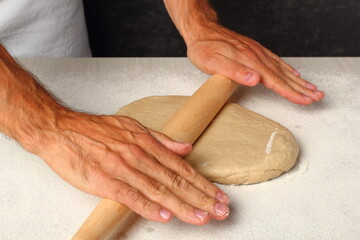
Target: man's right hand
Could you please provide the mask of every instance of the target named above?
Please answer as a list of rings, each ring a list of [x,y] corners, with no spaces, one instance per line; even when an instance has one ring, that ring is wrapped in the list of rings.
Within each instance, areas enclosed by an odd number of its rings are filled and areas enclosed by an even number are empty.
[[[44,134],[41,139],[46,139],[41,147],[37,148],[36,153],[47,162],[50,167],[65,180],[79,189],[91,194],[112,199],[123,203],[136,212],[148,219],[159,222],[168,222],[173,214],[184,222],[200,225],[207,223],[211,218],[222,220],[226,218],[229,212],[227,205],[229,200],[220,189],[208,181],[194,170],[189,163],[180,157],[189,153],[191,149],[191,144],[176,142],[164,135],[144,127],[140,123],[133,119],[121,116],[97,116],[74,112],[69,112],[58,120],[57,127],[53,132],[43,131],[40,125],[37,131],[39,135]]]
[[[18,65],[0,44],[0,131],[15,139],[26,149],[41,157],[55,172],[72,185],[83,191],[123,203],[136,212],[148,219],[160,222],[168,222],[174,215],[185,222],[200,225],[205,224],[211,219],[224,220],[230,212],[227,206],[229,200],[226,194],[195,171],[190,164],[181,158],[191,151],[191,144],[175,142],[162,134],[146,128],[133,119],[121,116],[98,116],[72,111],[62,106],[27,72]]]

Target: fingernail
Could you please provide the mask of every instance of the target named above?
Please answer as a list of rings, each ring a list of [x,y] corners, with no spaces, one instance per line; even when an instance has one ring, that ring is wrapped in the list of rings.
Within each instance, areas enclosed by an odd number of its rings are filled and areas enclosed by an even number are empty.
[[[298,70],[293,69],[293,73],[298,76],[300,77],[301,76],[300,72],[296,71]]]
[[[224,205],[226,204],[221,203],[217,203],[216,205],[215,203],[215,211],[218,216],[228,216],[230,211],[228,207],[229,206]]]
[[[195,216],[201,220],[202,221],[203,221],[207,218],[208,214],[208,212],[205,212],[201,210],[197,209],[195,209]]]
[[[317,86],[313,84],[309,83],[308,84],[307,82],[306,87],[312,90],[317,90]]]
[[[223,203],[227,203],[229,202],[229,198],[225,193],[219,192],[218,194],[217,192],[216,198],[217,200]]]
[[[325,94],[321,91],[313,91],[313,92],[315,95],[315,100],[318,101],[322,99],[324,95]]]
[[[171,215],[171,212],[165,209],[161,209],[160,211],[160,215],[162,219],[166,220],[170,219]]]
[[[244,80],[247,82],[252,82],[251,79],[254,74],[251,72],[250,72],[246,74]]]

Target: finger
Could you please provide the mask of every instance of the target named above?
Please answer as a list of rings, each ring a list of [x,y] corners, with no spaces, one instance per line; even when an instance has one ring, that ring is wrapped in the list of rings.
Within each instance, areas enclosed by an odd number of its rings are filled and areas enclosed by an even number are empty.
[[[313,100],[317,101],[321,100],[324,96],[324,93],[321,91],[317,90],[317,87],[314,85],[301,78],[298,77],[290,74],[287,75],[288,79],[287,78],[286,81],[292,88],[301,93],[312,98]]]
[[[275,60],[273,61],[276,61],[280,63],[283,67],[296,76],[299,77],[301,76],[301,73],[297,71],[294,67],[287,63],[283,60],[277,55],[268,49],[264,47],[263,48],[264,52],[269,56]]]
[[[153,201],[160,203],[163,206],[168,209],[171,209],[172,213],[178,218],[183,221],[191,224],[202,225],[208,222],[210,219],[208,212],[197,208],[187,202],[187,199],[182,199],[169,190],[165,185],[144,175],[143,176],[137,175],[136,178],[137,183],[145,196]]]
[[[145,218],[150,220],[163,223],[168,222],[172,219],[172,215],[171,211],[170,211],[159,204],[149,200],[145,196],[135,189],[131,187],[126,183],[113,178],[109,178],[107,174],[103,171],[93,171],[90,177],[89,182],[91,182],[92,188],[88,193],[98,196],[111,199],[124,204],[135,212],[139,214]]]
[[[263,79],[263,84],[268,88],[274,91],[283,97],[294,103],[303,105],[307,105],[311,104],[314,100],[311,97],[304,95],[298,91],[297,91],[288,84],[285,82],[274,73],[268,73]]]
[[[280,62],[277,62],[277,60],[272,60],[276,62],[270,62],[272,63],[267,62],[266,65],[282,80],[284,84],[288,84],[291,88],[305,96],[312,98],[314,101],[318,101],[322,99],[324,97],[324,93],[320,91],[318,91],[316,86],[299,77],[298,75],[293,73],[294,70],[289,64],[287,68],[286,63],[284,63],[280,58]]]
[[[304,79],[300,77],[292,75],[293,74],[288,73],[288,77],[293,81],[297,83],[303,87],[307,88],[313,91],[316,91],[317,90],[317,86],[314,86],[316,85],[310,83]]]
[[[289,65],[292,69],[291,70],[292,73],[298,77],[301,77],[301,73],[299,72],[294,68]]]
[[[251,41],[250,42],[247,46],[256,54],[256,59],[257,59],[262,62],[265,66],[271,69],[275,72],[281,71],[285,69],[287,72],[291,72],[292,74],[290,75],[294,75],[300,77],[300,73],[297,71],[290,65],[285,62],[278,56],[257,42]]]
[[[160,204],[166,209],[171,209],[171,212],[178,218],[183,221],[191,224],[202,225],[207,223],[211,219],[208,213],[202,210],[198,209],[184,201],[167,189],[165,185],[155,180],[136,169],[130,169],[124,174],[119,174],[118,178],[127,183],[132,189],[136,189],[135,192],[133,191],[130,193],[135,195],[132,200],[135,201],[139,198],[139,193],[140,193],[151,202],[154,202]],[[139,210],[140,214],[144,216],[147,211]]]
[[[293,102],[297,104],[307,105],[313,102],[312,98],[298,91],[288,84],[291,80],[288,73],[285,69],[281,69],[281,68],[277,63],[266,60],[264,61],[264,57],[261,61],[261,64],[258,64],[257,69],[260,69],[260,73],[262,74],[262,80],[263,85],[289,100],[289,101]],[[296,77],[293,74],[292,77]]]
[[[173,140],[164,134],[161,133],[150,129],[148,129],[151,135],[161,143],[168,149],[173,152],[179,155],[180,156],[185,156],[189,154],[192,149],[192,144],[188,143],[183,143]]]
[[[134,154],[133,159],[128,163],[133,167],[137,169],[146,175],[157,181],[161,183],[174,194],[181,199],[191,205],[197,208],[205,211],[209,213],[214,218],[221,220],[225,219],[229,214],[229,208],[223,203],[213,197],[206,194],[200,189],[197,188],[183,177],[163,166],[155,159],[149,156],[143,151],[140,148],[132,151]],[[168,161],[172,161],[172,158],[177,156],[169,156]]]
[[[211,197],[215,198],[219,201],[225,204],[229,204],[229,199],[227,195],[220,189],[198,173],[191,165],[190,163],[177,156],[172,156],[163,149],[154,147],[151,149],[155,150],[152,153],[159,163],[164,166],[176,173],[178,175],[182,177],[204,193]]]
[[[164,166],[175,172],[179,175],[183,177],[197,188],[201,190],[204,193],[216,199],[222,203],[227,204],[230,202],[229,197],[220,189],[215,185],[199,174],[197,172],[188,162],[176,156],[173,156],[163,148],[161,146],[157,146],[157,142],[152,141],[149,138],[147,142],[145,138],[145,141],[141,144],[147,152],[151,152],[154,157],[158,161]],[[166,140],[169,139],[166,135],[159,133],[154,133],[160,140],[160,142],[164,142],[166,147],[170,141]],[[175,144],[175,147],[167,147],[173,149],[179,144]],[[155,131],[150,130],[151,134]],[[175,153],[180,151],[175,150]],[[181,146],[186,148],[186,146]],[[171,159],[173,161],[168,161]]]
[[[252,44],[248,45],[249,49],[250,47],[256,55],[256,59],[258,59],[258,61],[262,62],[263,65],[275,72],[283,71],[284,69],[288,71],[289,72],[296,71],[291,66],[283,62],[280,57],[268,50],[260,44],[258,43],[256,44]]]
[[[184,199],[188,203],[197,208],[203,210],[207,212],[214,218],[221,220],[225,219],[229,214],[229,209],[227,205],[212,197],[206,194],[197,188],[183,177],[175,173],[164,168],[159,170],[158,175],[159,181],[163,181],[166,187],[170,190],[181,199]]]
[[[121,181],[114,179],[108,181],[108,185],[110,189],[110,192],[105,194],[106,197],[118,202],[120,202],[124,204],[138,214],[147,219],[150,220],[163,223],[169,222],[172,218],[172,214],[171,211],[165,208],[159,204],[155,202],[150,200],[137,190],[131,187],[127,184]]]
[[[316,86],[301,78],[293,74],[287,69],[281,69],[281,67],[280,66],[278,71],[276,71],[276,75],[280,78],[287,84],[289,85],[295,90],[306,96],[311,97],[314,101],[318,101],[322,99],[324,97],[324,93],[322,91],[318,91]]]
[[[292,88],[287,82],[288,77],[284,72],[277,69],[272,68],[274,64],[271,64],[271,66],[268,66],[260,61],[260,62],[256,64],[256,69],[259,69],[261,76],[261,81],[264,86],[272,90],[277,93],[281,96],[296,104],[307,105],[311,104],[314,100],[312,98],[301,93]]]
[[[262,78],[261,80],[264,85],[270,89],[274,90],[276,92],[280,95],[295,103],[300,104],[307,105],[312,103],[314,98],[309,96],[311,91],[307,91],[303,90],[304,93],[301,92],[297,84],[292,84],[298,88],[295,88],[289,85],[290,79],[294,79],[299,78],[293,73],[289,73],[295,70],[291,66],[284,63],[278,56],[267,50],[264,47],[260,48],[252,47],[253,51],[253,55],[249,54],[245,56],[245,60],[241,55],[240,58],[241,61],[247,61],[246,57],[253,56],[255,55],[258,62],[252,67],[259,70]],[[306,92],[308,94],[303,94]]]
[[[290,78],[302,86],[312,90],[315,91],[317,90],[317,86],[301,78],[301,74],[294,68],[290,65],[284,61],[279,57],[275,55],[278,58],[274,59],[277,60],[282,67],[282,68],[286,70],[288,74],[289,79]]]
[[[209,61],[209,69],[210,69],[214,70],[212,74],[218,74],[223,75],[233,80],[234,81],[243,85],[250,86],[254,86],[258,84],[260,80],[260,76],[258,72],[244,65],[237,62],[226,57],[221,55],[217,55],[216,57],[213,57],[213,60]]]
[[[298,92],[302,93],[302,94],[307,96],[311,98],[315,101],[319,101],[320,100],[324,97],[324,93],[320,91],[314,91],[301,85],[294,81],[289,80],[288,83],[290,86]]]
[[[168,209],[171,209],[171,212],[183,221],[191,224],[202,225],[206,223],[211,219],[208,213],[196,208],[181,200],[167,189],[164,185],[147,176],[138,170],[132,167],[130,163],[134,161],[132,153],[125,156],[128,161],[119,158],[119,162],[118,166],[114,165],[111,174],[115,176],[116,185],[112,181],[111,194],[105,195],[110,198],[123,203],[139,214],[148,219],[160,222],[166,222],[170,220],[172,215]],[[135,145],[129,145],[131,153],[138,151],[139,147]],[[140,162],[137,162],[138,166],[147,166]],[[121,164],[119,164],[123,161],[127,162]]]
[[[295,76],[288,75],[290,76],[288,77],[292,79],[291,80],[295,82],[304,88],[308,89],[309,90],[313,93],[307,96],[314,95],[316,95],[312,98],[317,101],[321,100],[324,96],[324,92],[318,90],[317,86],[299,77]]]
[[[113,175],[118,173],[112,173],[112,170],[119,169],[116,165],[116,161],[122,162],[124,159],[115,159],[121,156],[125,159],[132,159],[133,162],[137,159],[146,159],[151,155],[160,163],[164,166],[175,172],[181,173],[186,175],[185,179],[189,181],[197,188],[206,194],[214,198],[223,203],[228,204],[229,200],[228,196],[221,190],[213,184],[208,181],[194,170],[189,163],[185,161],[175,154],[171,152],[165,147],[159,141],[147,134],[141,134],[143,135],[138,135],[136,140],[138,145],[132,144],[124,144],[121,142],[114,144],[116,140],[111,144],[110,148],[118,153],[118,156],[107,156],[108,162],[104,168],[107,168],[107,171]],[[138,161],[134,167],[139,169],[144,164],[143,168],[147,168],[150,166],[144,165],[147,161]],[[141,149],[142,148],[149,154],[145,154]]]
[[[307,81],[305,81],[304,86],[315,91],[318,89],[317,86]]]

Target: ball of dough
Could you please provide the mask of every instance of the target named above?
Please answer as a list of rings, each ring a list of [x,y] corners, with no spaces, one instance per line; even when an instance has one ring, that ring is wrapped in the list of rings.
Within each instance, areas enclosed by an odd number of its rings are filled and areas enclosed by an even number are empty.
[[[192,152],[185,159],[191,163],[200,173],[208,179],[215,182],[225,184],[246,184],[262,182],[278,176],[282,173],[292,168],[296,161],[299,151],[299,147],[292,134],[285,128],[278,123],[271,120],[240,106],[234,103],[227,103],[195,143]],[[131,117],[136,119],[144,125],[152,129],[159,131],[167,122],[171,117],[184,103],[188,97],[182,96],[155,96],[141,99],[121,108],[117,114]]]

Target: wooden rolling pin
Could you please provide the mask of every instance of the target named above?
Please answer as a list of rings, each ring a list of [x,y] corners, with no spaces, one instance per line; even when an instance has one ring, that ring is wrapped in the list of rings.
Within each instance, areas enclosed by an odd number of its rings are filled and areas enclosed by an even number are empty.
[[[217,75],[213,75],[189,98],[181,109],[175,113],[172,117],[162,129],[161,132],[178,141],[183,142],[194,143],[209,124],[228,99],[232,94],[236,88],[237,84],[225,77]],[[108,199],[102,199],[74,236],[73,240],[95,240],[104,239],[110,235],[116,227],[120,225],[132,212],[129,208],[122,204]]]

